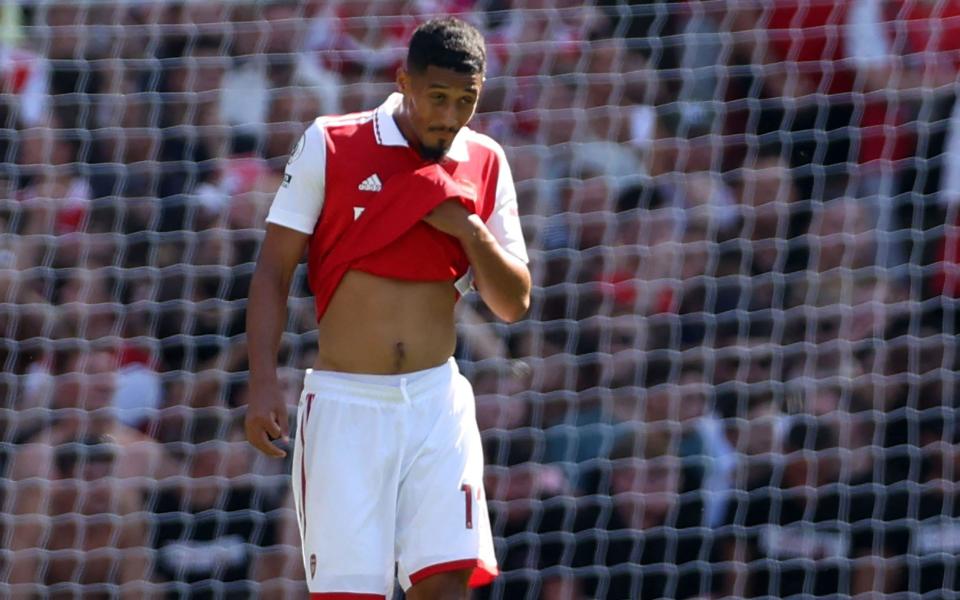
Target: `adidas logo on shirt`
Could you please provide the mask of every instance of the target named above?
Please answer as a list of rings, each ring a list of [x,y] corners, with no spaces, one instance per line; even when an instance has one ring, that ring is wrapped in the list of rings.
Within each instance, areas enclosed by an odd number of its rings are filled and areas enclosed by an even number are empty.
[[[377,192],[381,191],[382,187],[381,181],[377,174],[373,174],[364,180],[358,187],[359,191]]]

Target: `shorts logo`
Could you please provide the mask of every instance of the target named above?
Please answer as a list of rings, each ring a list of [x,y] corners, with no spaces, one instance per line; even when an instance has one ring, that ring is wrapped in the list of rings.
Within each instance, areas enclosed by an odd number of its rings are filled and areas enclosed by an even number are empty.
[[[317,564],[317,559],[315,554],[311,554],[310,559],[310,573],[311,579],[315,577],[316,568]]]

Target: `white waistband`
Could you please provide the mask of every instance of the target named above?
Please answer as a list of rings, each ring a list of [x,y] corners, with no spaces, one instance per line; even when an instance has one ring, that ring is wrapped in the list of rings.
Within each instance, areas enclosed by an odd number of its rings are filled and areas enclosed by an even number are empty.
[[[455,359],[451,357],[444,363],[435,367],[403,374],[389,375],[358,374],[333,371],[308,369],[304,378],[304,390],[308,392],[313,391],[327,391],[343,393],[367,398],[387,400],[404,400],[409,394],[414,396],[427,391],[441,388],[445,389],[453,377],[459,373]]]

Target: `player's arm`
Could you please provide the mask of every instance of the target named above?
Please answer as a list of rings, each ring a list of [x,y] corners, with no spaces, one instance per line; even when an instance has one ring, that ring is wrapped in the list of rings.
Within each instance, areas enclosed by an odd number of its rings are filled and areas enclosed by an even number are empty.
[[[523,317],[530,306],[531,278],[527,265],[527,255],[519,220],[516,194],[510,168],[502,151],[497,150],[499,164],[495,208],[485,223],[479,216],[470,213],[456,202],[444,202],[425,218],[428,223],[459,240],[470,262],[475,287],[487,306],[504,321],[513,322]]]
[[[474,273],[474,283],[479,294],[490,309],[499,317],[507,322],[515,322],[524,316],[529,309],[531,289],[531,276],[527,265],[521,260],[504,249],[487,226],[477,215],[470,215],[468,219],[472,227],[467,238],[461,241]]]
[[[248,439],[252,445],[269,456],[283,457],[286,453],[272,444],[271,439],[286,438],[288,434],[287,410],[277,374],[277,358],[280,340],[287,319],[287,299],[293,273],[302,256],[309,236],[300,232],[269,223],[251,284],[246,322],[250,371],[250,393],[245,424]]]
[[[530,273],[525,263],[502,248],[493,234],[480,217],[469,212],[456,201],[447,201],[442,203],[424,218],[427,223],[459,240],[467,256],[473,271],[474,283],[481,297],[490,309],[504,321],[513,322],[522,318],[529,308],[531,283]]]
[[[251,284],[246,319],[248,354],[250,368],[249,397],[245,426],[248,442],[270,457],[282,457],[287,454],[270,441],[288,436],[287,408],[277,375],[277,355],[287,316],[287,300],[293,274],[302,257],[323,205],[325,158],[325,140],[320,126],[315,123],[306,131],[292,154],[286,169],[283,182],[277,193],[267,218],[268,224]]]

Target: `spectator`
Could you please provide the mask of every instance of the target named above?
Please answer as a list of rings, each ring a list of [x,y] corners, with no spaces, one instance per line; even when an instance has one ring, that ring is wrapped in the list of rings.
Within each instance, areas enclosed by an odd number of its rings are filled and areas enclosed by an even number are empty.
[[[313,24],[307,45],[322,62],[315,70],[319,72],[332,73],[341,81],[340,100],[343,111],[349,113],[369,109],[374,101],[393,85],[396,69],[403,63],[405,45],[413,31],[423,19],[423,7],[429,3],[416,3],[412,6],[397,0],[355,0],[350,2],[333,4]]]
[[[110,437],[100,436],[65,443],[57,447],[55,454],[56,471],[59,478],[51,481],[49,502],[50,528],[44,545],[38,548],[48,552],[44,582],[54,594],[63,583],[81,584],[92,596],[108,594],[109,585],[119,585],[122,598],[141,598],[150,589],[149,580],[152,557],[148,547],[148,531],[142,511],[143,500],[136,490],[115,485],[115,463],[120,451]]]
[[[60,121],[56,116],[52,116],[44,125],[22,129],[18,161],[26,178],[25,185],[18,194],[18,198],[28,212],[26,227],[22,235],[59,235],[73,233],[79,230],[89,205],[91,192],[88,182],[78,171],[78,145],[76,139],[71,139],[69,131],[60,127]]]
[[[299,557],[280,555],[279,566],[276,558],[260,563],[267,549],[280,542],[285,512],[280,509],[281,496],[274,490],[257,487],[254,480],[242,477],[248,472],[253,450],[243,441],[242,429],[234,420],[222,427],[218,419],[200,419],[194,422],[184,462],[186,477],[178,480],[180,484],[163,488],[151,504],[154,515],[153,538],[157,555],[156,574],[167,599],[198,600],[206,598],[258,598],[256,581],[262,582],[282,574],[284,558],[295,562]],[[270,572],[271,567],[281,572]]]
[[[116,445],[116,456],[113,460],[111,473],[117,493],[134,495],[140,502],[153,483],[176,473],[176,466],[160,445],[143,434],[119,423],[111,406],[115,385],[116,356],[110,351],[94,348],[90,351],[80,344],[68,343],[55,350],[51,372],[56,377],[52,396],[55,418],[47,427],[35,434],[19,448],[10,471],[14,483],[9,501],[15,519],[10,549],[13,553],[9,582],[14,583],[37,583],[43,571],[38,566],[41,543],[46,537],[51,521],[36,512],[52,505],[50,494],[54,492],[47,481],[65,478],[56,459],[58,448],[73,441],[106,436]]]
[[[225,70],[225,59],[222,55],[223,39],[212,36],[195,39],[171,39],[163,52],[163,74],[160,88],[163,112],[161,123],[165,131],[159,154],[162,163],[159,194],[162,199],[192,192],[199,184],[212,181],[217,173],[214,160],[223,154],[228,140],[225,127],[219,112],[218,93]],[[161,229],[168,230],[193,226],[187,207],[167,200],[168,213],[162,218]]]
[[[711,558],[711,543],[700,528],[702,507],[679,494],[682,484],[680,461],[667,451],[649,444],[639,457],[635,455],[635,440],[626,440],[612,454],[605,477],[611,496],[587,496],[567,505],[555,505],[544,517],[542,568],[548,578],[544,586],[544,598],[595,597],[651,599],[665,597],[686,598],[708,595],[712,588],[710,571],[702,566]],[[598,572],[588,567],[599,565],[608,568]],[[576,569],[580,575],[570,580],[571,569]],[[601,541],[596,534],[598,529],[606,532]]]
[[[159,194],[159,172],[157,161],[160,157],[162,137],[159,127],[160,123],[148,92],[141,88],[142,80],[149,77],[149,72],[129,71],[118,77],[113,94],[104,94],[100,99],[98,121],[99,129],[92,133],[93,143],[90,155],[85,162],[90,162],[90,182],[93,198],[126,198],[123,227],[130,231],[145,229],[151,218],[150,206],[141,201]]]
[[[494,324],[468,297],[459,303],[459,362],[475,388],[488,468],[485,479],[503,574],[486,594],[491,598],[611,598],[817,595],[951,595],[958,589],[956,485],[956,296],[960,295],[960,185],[957,87],[960,0],[778,0],[714,3],[619,0],[454,0],[81,2],[7,2],[0,10],[0,187],[0,365],[0,489],[3,581],[0,596],[297,597],[305,576],[288,488],[289,464],[261,461],[246,469],[227,414],[246,403],[243,307],[264,213],[296,136],[316,114],[361,109],[393,81],[407,34],[428,13],[457,13],[488,31],[488,73],[476,126],[502,139],[515,176],[527,235],[537,244],[533,306],[525,324]],[[293,404],[315,349],[313,306],[296,283],[281,354],[282,392]],[[927,289],[904,285],[901,274],[924,279]],[[133,577],[154,584],[115,589]]]
[[[49,105],[48,94],[49,64],[40,56],[29,49],[12,45],[10,40],[0,41],[0,77],[3,93],[12,96],[10,102],[15,109],[18,120],[28,126],[39,126],[42,122]],[[9,161],[11,157],[3,156],[2,161]],[[18,10],[19,7],[12,7],[4,10]],[[11,123],[3,123],[4,128]]]
[[[60,308],[64,326],[69,328],[70,334],[80,338],[92,341],[118,334],[118,320],[120,316],[112,302],[111,293],[112,284],[104,269],[97,269],[77,267],[59,284],[53,299],[53,304]]]
[[[102,44],[110,39],[105,36],[95,40],[85,26],[84,19],[85,13],[77,4],[69,2],[53,2],[37,7],[30,7],[35,37],[33,41],[46,58],[52,60],[49,79],[49,102],[68,119],[62,124],[67,128],[92,126],[91,122],[86,119],[90,116],[90,95],[101,91],[100,74],[95,71],[91,73],[87,67],[86,58],[97,58],[97,50],[102,50]]]
[[[717,413],[723,438],[716,441],[719,453],[723,453],[725,446],[734,449],[737,455],[734,470],[730,473],[734,486],[755,486],[757,481],[770,477],[774,453],[778,447],[782,434],[784,416],[774,394],[767,392],[757,392],[752,394],[742,394],[739,398],[729,395],[718,397]]]
[[[0,358],[10,374],[24,374],[35,359],[39,341],[55,321],[53,310],[44,295],[44,281],[49,273],[42,273],[32,268],[36,241],[30,237],[18,233],[18,225],[24,225],[21,217],[25,214],[20,203],[7,203],[6,210],[0,207],[0,301],[12,308],[0,312],[0,326],[4,331],[13,332],[10,337],[16,344],[0,350]],[[12,393],[8,398],[8,406],[23,407]],[[9,380],[0,384],[3,389],[14,389],[16,384]]]
[[[836,275],[839,268],[857,269],[874,264],[875,250],[875,235],[871,229],[868,208],[854,200],[841,198],[824,204],[821,210],[815,211],[809,234],[815,241],[816,249],[811,255],[810,268],[821,275]]]
[[[157,333],[161,346],[161,356],[164,370],[178,370],[194,373],[203,373],[218,369],[233,370],[244,363],[242,351],[228,345],[228,340],[242,334],[242,315],[228,300],[232,298],[232,294],[243,292],[223,286],[219,277],[209,276],[187,279],[172,276],[162,283],[157,298],[161,302],[187,297],[196,304],[184,306],[171,306],[166,310],[162,311]],[[217,395],[214,388],[199,396],[205,402],[213,402]],[[227,246],[219,246],[228,251],[233,251]]]
[[[163,392],[161,379],[155,368],[156,361],[148,348],[141,347],[132,342],[126,342],[120,354],[117,375],[117,386],[113,399],[113,404],[117,412],[117,417],[124,425],[148,434],[152,432],[160,409],[163,403]],[[128,323],[135,320],[134,312],[128,312],[125,316]]]
[[[926,240],[910,234],[911,229],[930,230],[943,223],[943,216],[921,197],[935,192],[941,184],[945,187],[944,199],[951,195],[951,167],[937,156],[950,145],[943,128],[936,125],[937,121],[947,121],[958,69],[957,18],[960,14],[960,3],[950,0],[931,4],[904,0],[855,0],[850,13],[850,55],[863,76],[863,130],[860,159],[863,164],[858,190],[860,196],[872,200],[878,240],[878,264],[891,269],[898,278],[909,276],[902,267],[915,251],[926,260]]]
[[[738,440],[727,437],[723,423],[713,410],[713,388],[705,382],[703,363],[697,358],[686,363],[680,372],[677,391],[682,433],[679,455],[683,461],[684,479],[683,491],[699,494],[704,509],[704,525],[714,528],[721,524],[732,492],[737,464],[739,458],[734,446]],[[730,431],[731,437],[737,435]]]
[[[58,308],[57,326],[61,333],[92,341],[114,338],[129,334],[138,321],[136,310],[118,311],[119,303],[112,301],[117,283],[107,275],[107,268],[93,269],[74,267],[67,278],[56,286],[52,304]],[[149,346],[128,340],[119,351],[118,371],[115,380],[116,387],[112,400],[112,407],[118,411],[116,416],[125,425],[146,430],[155,409],[159,408],[161,400],[160,381],[154,369]],[[49,376],[51,366],[45,357],[36,357],[30,368],[35,377]],[[47,406],[47,401],[34,395],[36,406]]]
[[[794,145],[790,158],[792,166],[814,164],[823,170],[819,181],[804,179],[801,183],[803,197],[833,193],[813,188],[828,183],[841,189],[846,182],[844,175],[851,157],[851,136],[847,134],[852,124],[853,105],[831,96],[852,91],[856,77],[852,68],[841,61],[847,50],[840,25],[844,24],[853,0],[812,6],[807,0],[779,0],[768,5],[753,3],[728,3],[729,16],[727,20],[734,36],[733,46],[735,59],[745,64],[755,64],[763,68],[752,71],[742,84],[744,93],[736,95],[743,97],[755,94],[753,90],[762,89],[762,96],[773,102],[752,105],[770,107],[758,114],[732,115],[731,125],[742,119],[744,127],[754,123],[757,130],[746,133],[761,135],[787,128],[797,136],[804,135],[807,141]],[[822,133],[816,136],[805,136],[812,129]],[[800,101],[802,104],[788,104],[781,99]]]
[[[683,229],[683,224],[679,214],[672,208],[654,205],[647,209],[624,209],[628,216],[620,221],[618,235],[619,242],[610,274],[604,273],[612,290],[617,310],[649,315],[668,312],[672,309],[681,263],[679,242]]]
[[[741,597],[790,596],[797,594],[812,594],[816,596],[845,595],[868,591],[855,589],[851,582],[858,581],[857,569],[850,560],[856,553],[855,549],[863,532],[868,531],[874,508],[874,498],[870,492],[849,488],[841,489],[835,483],[839,468],[835,432],[809,416],[792,421],[784,445],[784,466],[769,480],[738,493],[728,512],[726,524],[721,531],[723,560],[734,561],[723,577],[723,594]]]
[[[869,562],[872,568],[869,579],[865,578],[864,585],[875,591],[887,594],[905,593],[942,595],[960,592],[960,578],[956,575],[960,562],[960,509],[953,500],[960,477],[960,454],[957,450],[959,435],[953,410],[932,409],[924,412],[920,422],[920,447],[924,453],[919,486],[900,486],[891,490],[882,522],[875,527],[873,548],[879,550]]]
[[[779,256],[776,240],[790,237],[791,227],[790,217],[800,197],[793,183],[793,176],[791,170],[782,157],[779,145],[761,147],[756,157],[746,160],[739,171],[735,189],[740,215],[739,224],[739,236],[754,242],[753,262],[755,272],[768,272],[785,263],[786,256]]]
[[[220,93],[220,110],[224,120],[235,128],[235,134],[262,137],[266,124],[283,130],[282,140],[268,139],[265,150],[268,157],[286,156],[302,132],[304,124],[319,114],[337,114],[341,112],[340,99],[336,91],[340,85],[339,77],[320,63],[316,56],[305,51],[307,34],[317,16],[314,4],[285,0],[266,2],[260,14],[263,36],[255,42],[242,36],[238,41],[242,45],[235,63],[225,74]]]

